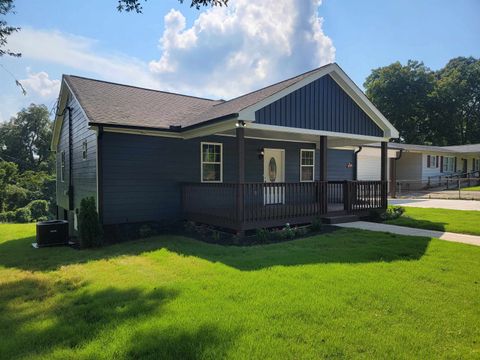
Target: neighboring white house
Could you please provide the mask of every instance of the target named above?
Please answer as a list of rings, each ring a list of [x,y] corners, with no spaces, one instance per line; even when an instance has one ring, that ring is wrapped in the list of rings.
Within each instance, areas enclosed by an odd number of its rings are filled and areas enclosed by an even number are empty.
[[[392,176],[398,181],[425,184],[430,180],[434,182],[445,176],[457,174],[464,176],[470,175],[480,170],[480,144],[453,146],[432,146],[408,144],[389,143],[389,167],[394,169],[389,169],[389,180]],[[380,179],[380,170],[378,166],[380,155],[380,151],[379,144],[372,144],[362,148],[357,154],[358,180],[376,180]]]

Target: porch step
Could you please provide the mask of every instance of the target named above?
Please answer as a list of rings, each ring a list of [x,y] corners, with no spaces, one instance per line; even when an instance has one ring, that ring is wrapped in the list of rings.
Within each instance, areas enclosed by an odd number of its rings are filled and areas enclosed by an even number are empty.
[[[346,223],[350,222],[359,221],[359,217],[356,215],[339,215],[335,216],[331,216],[325,217],[323,219],[325,223],[330,224],[335,224]]]

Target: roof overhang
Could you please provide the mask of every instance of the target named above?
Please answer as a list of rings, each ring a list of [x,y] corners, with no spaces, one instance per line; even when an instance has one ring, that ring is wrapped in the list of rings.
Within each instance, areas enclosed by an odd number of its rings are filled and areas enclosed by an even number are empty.
[[[333,79],[383,131],[385,139],[399,138],[399,132],[380,112],[357,86],[335,62],[324,67],[311,75],[259,102],[243,109],[239,113],[239,119],[247,121],[255,121],[255,112],[264,107],[276,101],[318,79],[326,75],[330,75]]]

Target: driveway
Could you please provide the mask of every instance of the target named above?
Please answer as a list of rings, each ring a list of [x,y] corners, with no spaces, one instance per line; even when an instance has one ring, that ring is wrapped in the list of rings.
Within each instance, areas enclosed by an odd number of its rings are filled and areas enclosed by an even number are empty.
[[[457,200],[435,199],[389,199],[388,201],[390,205],[396,205],[408,207],[433,208],[439,208],[457,210],[475,210],[480,211],[480,201],[470,200]]]

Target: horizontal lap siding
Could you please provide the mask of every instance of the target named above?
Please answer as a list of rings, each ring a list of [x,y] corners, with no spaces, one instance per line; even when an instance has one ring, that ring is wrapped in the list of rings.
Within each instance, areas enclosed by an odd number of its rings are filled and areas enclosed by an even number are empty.
[[[81,199],[92,196],[96,199],[96,134],[94,130],[89,129],[88,122],[81,109],[78,103],[74,98],[70,98],[67,105],[72,109],[71,113],[72,119],[72,183],[74,191],[74,208],[79,208]],[[68,196],[66,192],[68,189],[69,163],[68,127],[69,123],[68,118],[69,114],[66,109],[61,131],[57,154],[57,204],[63,208],[68,209]],[[65,182],[60,182],[61,153],[64,149],[66,155],[65,168]],[[84,160],[82,156],[84,139],[87,141],[87,159]]]
[[[103,142],[103,173],[104,223],[108,224],[132,222],[155,221],[181,218],[181,182],[200,182],[200,142],[217,142],[223,144],[223,180],[227,183],[236,182],[236,138],[213,136],[199,139],[183,140],[135,135],[104,133]],[[263,182],[263,160],[259,158],[259,149],[264,148],[285,149],[285,178],[287,182],[299,182],[299,157],[301,148],[314,148],[315,144],[307,144],[246,139],[245,148],[246,182]]]
[[[337,132],[371,136],[383,136],[383,132],[374,122],[329,75],[326,75],[255,112],[255,121],[264,124]]]

